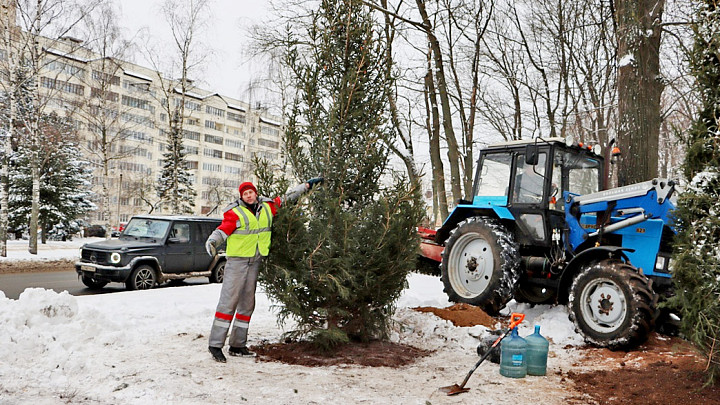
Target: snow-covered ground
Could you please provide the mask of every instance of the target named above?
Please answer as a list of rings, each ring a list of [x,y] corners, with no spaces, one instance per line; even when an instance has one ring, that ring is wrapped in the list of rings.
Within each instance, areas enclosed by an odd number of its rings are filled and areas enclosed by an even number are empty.
[[[104,240],[106,238],[94,237],[89,238],[75,238],[71,241],[49,241],[45,244],[38,242],[38,255],[33,255],[28,252],[28,248],[29,244],[28,240],[9,240],[7,243],[7,257],[0,257],[0,261],[27,261],[42,260],[46,261],[67,259],[72,260],[78,259],[80,254],[79,249],[83,244]]]
[[[551,340],[548,376],[510,379],[498,375],[498,366],[487,361],[477,369],[467,385],[471,392],[452,397],[438,391],[439,387],[459,383],[479,358],[476,353],[478,338],[489,332],[485,327],[458,327],[429,313],[420,313],[409,308],[420,306],[449,307],[438,278],[414,274],[409,277],[409,286],[398,303],[392,339],[436,352],[411,365],[397,369],[381,367],[340,366],[315,368],[275,363],[257,362],[253,359],[229,357],[226,365],[214,362],[207,351],[207,338],[221,285],[215,284],[75,297],[42,289],[27,289],[17,300],[7,299],[0,290],[0,404],[32,403],[37,404],[73,403],[132,404],[170,403],[175,404],[240,403],[259,404],[323,404],[327,403],[412,404],[506,403],[561,404],[574,393],[557,371],[570,369],[580,356],[573,346],[582,345],[582,338],[574,332],[564,307],[539,306],[532,308],[512,302],[507,311],[526,313],[526,319],[519,329],[521,337],[532,333],[534,324],[541,325],[542,333]],[[250,346],[264,341],[277,342],[283,333],[271,308],[272,304],[264,293],[258,292],[256,309],[250,325]]]

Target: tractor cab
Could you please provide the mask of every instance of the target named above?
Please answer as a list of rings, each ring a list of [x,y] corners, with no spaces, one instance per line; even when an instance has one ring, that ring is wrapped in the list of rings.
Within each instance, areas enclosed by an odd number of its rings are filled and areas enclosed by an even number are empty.
[[[554,238],[558,238],[563,227],[565,202],[563,196],[566,191],[575,195],[589,194],[599,191],[603,183],[603,158],[590,150],[574,145],[567,145],[561,138],[552,138],[547,140],[517,141],[493,145],[483,150],[481,154],[473,188],[473,207],[491,207],[499,218],[515,221],[519,232],[515,233],[519,244],[525,246],[549,247]]]

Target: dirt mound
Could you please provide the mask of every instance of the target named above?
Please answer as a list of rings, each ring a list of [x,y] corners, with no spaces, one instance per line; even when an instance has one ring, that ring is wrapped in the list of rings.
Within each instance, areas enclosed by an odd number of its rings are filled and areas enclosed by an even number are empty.
[[[379,341],[374,341],[366,344],[360,343],[353,343],[345,345],[332,354],[321,353],[309,342],[299,342],[268,344],[250,347],[258,354],[257,361],[276,361],[289,364],[308,366],[356,365],[376,367],[400,367],[411,363],[422,357],[429,355],[431,351],[419,349],[408,345]]]
[[[420,312],[430,312],[443,319],[451,321],[454,326],[463,327],[469,327],[478,325],[482,325],[492,329],[494,329],[499,320],[490,316],[480,308],[464,303],[459,303],[443,309],[432,307],[418,307],[413,309]]]

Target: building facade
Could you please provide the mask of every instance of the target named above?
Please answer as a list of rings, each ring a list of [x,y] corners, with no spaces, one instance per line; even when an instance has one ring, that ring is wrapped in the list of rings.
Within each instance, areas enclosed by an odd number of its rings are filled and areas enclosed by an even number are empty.
[[[39,56],[37,84],[39,103],[46,113],[54,112],[73,120],[84,159],[90,162],[94,173],[92,183],[97,209],[85,218],[89,223],[114,225],[127,221],[133,214],[148,213],[175,214],[158,205],[153,188],[162,168],[169,127],[169,115],[177,114],[178,106],[183,105],[182,134],[186,162],[196,194],[194,215],[220,215],[222,207],[237,196],[237,187],[243,181],[255,181],[253,157],[263,158],[278,168],[283,160],[281,152],[281,118],[270,114],[264,109],[224,95],[196,87],[188,80],[183,92],[178,80],[169,79],[149,68],[90,51],[79,40],[71,38],[54,39],[42,38],[38,42]]]

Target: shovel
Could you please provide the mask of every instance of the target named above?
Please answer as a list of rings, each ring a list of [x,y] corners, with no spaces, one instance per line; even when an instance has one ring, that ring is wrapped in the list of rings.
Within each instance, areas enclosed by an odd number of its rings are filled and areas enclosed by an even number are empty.
[[[468,392],[471,388],[465,388],[465,386],[471,376],[478,367],[491,353],[508,334],[524,320],[525,316],[524,314],[516,313],[512,313],[510,319],[510,324],[508,330],[503,334],[497,338],[491,346],[476,364],[474,365],[460,385],[455,384],[448,386],[442,387],[438,390],[447,393],[448,396],[456,395],[461,393]]]

